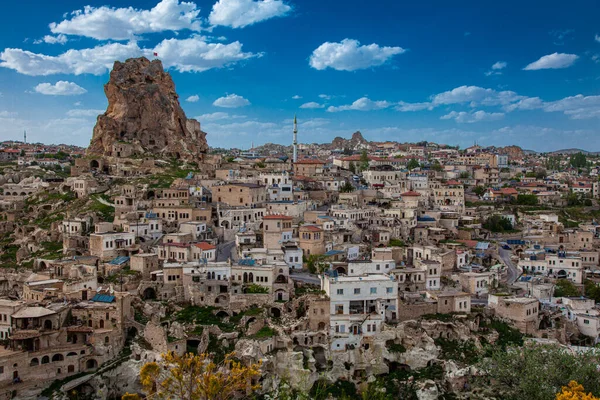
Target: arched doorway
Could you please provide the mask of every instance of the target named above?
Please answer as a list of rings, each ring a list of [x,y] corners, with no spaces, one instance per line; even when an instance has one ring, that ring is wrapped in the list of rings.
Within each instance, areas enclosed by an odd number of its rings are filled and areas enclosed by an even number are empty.
[[[92,160],[90,163],[90,169],[95,170],[99,168],[99,162],[96,160]]]
[[[62,361],[64,360],[64,356],[61,354],[54,354],[52,358],[52,362]]]
[[[94,359],[88,359],[86,362],[86,369],[88,370],[92,370],[97,368],[98,366],[98,364],[96,360]]]
[[[272,317],[277,318],[281,317],[281,310],[279,308],[273,307],[272,307],[270,311]]]
[[[144,300],[155,300],[157,297],[155,289],[151,287],[148,287],[144,290],[143,295]]]

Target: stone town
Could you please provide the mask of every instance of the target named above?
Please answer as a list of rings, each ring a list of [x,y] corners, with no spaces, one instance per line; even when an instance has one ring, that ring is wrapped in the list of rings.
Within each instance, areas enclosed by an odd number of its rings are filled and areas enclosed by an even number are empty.
[[[126,392],[142,392],[138,376],[141,366],[167,352],[211,352],[218,356],[233,350],[244,363],[262,361],[262,391],[274,390],[284,379],[291,387],[308,392],[318,380],[345,381],[357,386],[390,372],[441,368],[438,378],[417,382],[416,393],[420,399],[436,398],[452,391],[468,399],[471,368],[444,358],[444,342],[495,341],[500,333],[488,328],[492,321],[535,340],[590,347],[600,342],[600,314],[594,298],[585,297],[600,281],[600,229],[597,223],[600,163],[592,159],[584,171],[575,165],[573,155],[527,153],[517,147],[485,148],[475,145],[464,150],[436,143],[370,142],[357,132],[349,139],[338,138],[328,144],[302,144],[295,119],[290,131],[293,146],[263,146],[246,150],[209,148],[199,122],[184,117],[172,80],[159,61],[140,58],[116,63],[105,89],[110,103],[107,112],[99,117],[89,149],[4,141],[0,151],[0,266],[0,399],[61,396],[74,390],[97,399],[116,398]]]

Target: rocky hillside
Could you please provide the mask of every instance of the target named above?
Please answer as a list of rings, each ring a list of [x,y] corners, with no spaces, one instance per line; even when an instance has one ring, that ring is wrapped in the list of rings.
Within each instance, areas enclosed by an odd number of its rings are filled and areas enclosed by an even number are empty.
[[[351,149],[353,150],[357,148],[361,145],[367,144],[369,141],[365,140],[360,131],[355,131],[350,139],[346,139],[341,137],[337,137],[332,140],[331,147],[334,149]]]
[[[201,131],[199,122],[193,119],[187,119],[180,105],[173,81],[169,73],[165,72],[160,60],[150,61],[144,57],[129,59],[124,62],[115,62],[109,81],[104,88],[108,101],[108,107],[105,113],[98,117],[90,145],[87,150],[87,154],[113,156],[113,147],[114,143],[131,144],[135,153],[140,154],[148,153],[192,161],[198,159],[200,155],[208,150],[205,132]]]

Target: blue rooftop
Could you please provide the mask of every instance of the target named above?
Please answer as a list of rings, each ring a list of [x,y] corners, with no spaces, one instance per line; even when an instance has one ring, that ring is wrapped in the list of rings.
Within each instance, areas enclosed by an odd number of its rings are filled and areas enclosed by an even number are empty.
[[[241,259],[238,261],[238,265],[247,266],[254,266],[256,262],[256,260],[252,259]]]
[[[489,242],[478,242],[476,246],[476,249],[481,250],[487,250],[489,247]]]
[[[129,257],[127,256],[119,256],[109,262],[109,264],[114,265],[122,265],[128,262],[129,261]]]
[[[344,254],[344,251],[338,250],[330,250],[323,255],[328,256],[332,256],[342,254]]]
[[[435,218],[432,217],[427,215],[424,215],[420,217],[417,217],[417,221],[424,222],[435,222]]]
[[[115,296],[108,295],[102,294],[97,294],[90,300],[94,302],[110,303],[114,302],[115,298]]]

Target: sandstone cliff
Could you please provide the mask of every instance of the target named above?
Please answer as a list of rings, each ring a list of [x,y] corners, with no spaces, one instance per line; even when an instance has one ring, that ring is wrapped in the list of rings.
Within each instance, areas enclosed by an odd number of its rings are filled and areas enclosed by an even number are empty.
[[[98,116],[90,145],[86,154],[119,157],[127,157],[131,155],[156,155],[166,157],[172,157],[189,161],[197,161],[208,149],[206,134],[200,128],[200,123],[193,119],[187,119],[180,105],[173,81],[169,73],[164,71],[161,61],[157,60],[150,61],[144,57],[129,59],[123,63],[116,61],[104,90],[108,100],[108,107],[105,113]]]

